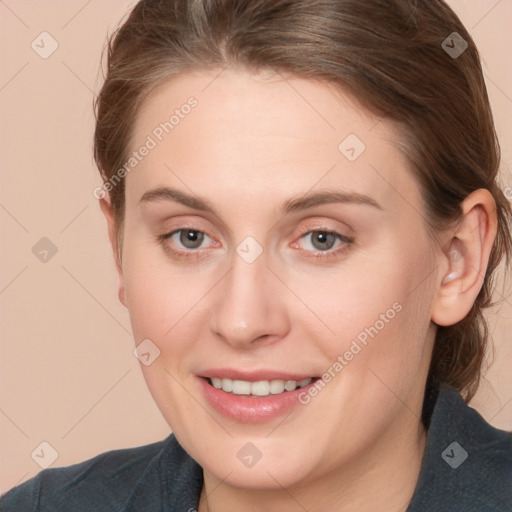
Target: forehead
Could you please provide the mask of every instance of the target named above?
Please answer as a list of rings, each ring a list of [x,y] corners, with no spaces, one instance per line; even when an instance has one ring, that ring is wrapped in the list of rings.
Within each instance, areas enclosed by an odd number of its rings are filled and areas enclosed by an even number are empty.
[[[280,197],[277,191],[304,192],[318,184],[369,193],[383,201],[417,194],[417,187],[410,172],[407,160],[396,144],[400,137],[398,128],[388,120],[380,119],[365,109],[349,95],[329,84],[316,81],[267,73],[256,74],[228,69],[187,73],[174,78],[156,89],[144,102],[135,123],[130,151],[136,150],[152,140],[152,148],[138,164],[139,171],[127,175],[127,202],[141,196],[148,188],[179,183],[180,178],[193,192],[235,194],[242,190],[249,195],[264,195],[267,200]]]

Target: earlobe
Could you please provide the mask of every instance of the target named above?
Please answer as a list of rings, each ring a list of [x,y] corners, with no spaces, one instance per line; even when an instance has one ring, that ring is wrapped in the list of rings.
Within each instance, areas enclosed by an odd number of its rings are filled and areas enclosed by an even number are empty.
[[[484,189],[479,189],[468,196],[462,204],[462,217],[457,226],[449,233],[449,237],[444,250],[440,253],[438,266],[443,272],[432,306],[432,321],[436,324],[442,326],[452,325],[462,320],[469,312],[482,288],[490,255],[496,234],[497,226],[494,200],[490,192]]]
[[[106,197],[99,200],[101,210],[106,219],[108,231],[108,235],[113,252],[114,259],[119,278],[119,282],[118,297],[121,303],[127,308],[125,292],[124,278],[120,254],[121,254],[117,236],[115,215],[109,199]]]

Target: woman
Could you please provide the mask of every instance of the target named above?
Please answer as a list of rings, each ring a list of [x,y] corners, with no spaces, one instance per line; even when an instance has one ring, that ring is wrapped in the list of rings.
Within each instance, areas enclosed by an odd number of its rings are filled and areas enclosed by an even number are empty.
[[[503,511],[512,509],[512,442],[510,434],[492,427],[467,405],[477,388],[488,335],[482,309],[490,304],[494,269],[511,250],[511,208],[497,182],[499,151],[477,51],[465,28],[443,1],[269,0],[141,0],[110,42],[107,75],[96,105],[95,157],[104,182],[95,192],[106,219],[120,280],[119,299],[129,310],[138,355],[149,390],[174,433],[164,441],[143,447],[105,453],[78,465],[46,470],[1,499],[2,510],[30,511],[111,510],[285,511],[426,510]]]

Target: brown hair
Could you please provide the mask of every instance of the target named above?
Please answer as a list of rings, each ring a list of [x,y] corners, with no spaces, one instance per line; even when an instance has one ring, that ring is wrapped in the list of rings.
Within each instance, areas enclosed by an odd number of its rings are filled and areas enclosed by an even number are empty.
[[[453,11],[441,0],[141,0],[109,41],[106,78],[95,104],[97,121],[94,139],[94,154],[104,182],[108,182],[127,159],[132,128],[141,104],[152,90],[175,75],[194,69],[221,68],[232,65],[249,70],[271,69],[334,84],[350,92],[363,104],[377,114],[397,121],[403,130],[404,146],[422,188],[427,222],[433,231],[441,230],[456,222],[461,213],[460,204],[474,190],[486,187],[494,196],[499,226],[483,286],[469,314],[457,324],[438,328],[429,374],[428,388],[447,384],[459,389],[468,401],[477,389],[488,337],[488,328],[482,310],[492,305],[493,275],[503,255],[509,263],[512,247],[509,224],[512,214],[511,207],[497,182],[500,154],[478,52],[471,37]],[[124,179],[108,189],[121,236],[124,210]],[[450,54],[448,49],[463,49],[463,39],[468,45],[461,55]],[[455,31],[462,39],[453,39]]]

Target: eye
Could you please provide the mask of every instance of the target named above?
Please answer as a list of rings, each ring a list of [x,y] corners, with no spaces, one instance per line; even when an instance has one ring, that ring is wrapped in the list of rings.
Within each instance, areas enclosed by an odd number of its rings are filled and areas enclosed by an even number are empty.
[[[330,232],[320,231],[313,231],[307,234],[302,238],[305,238],[313,248],[315,250],[325,251],[332,249],[335,244],[337,240],[336,235]]]
[[[341,234],[331,230],[314,230],[306,233],[301,236],[296,244],[303,249],[321,257],[333,256],[345,251],[353,243],[353,239],[347,237]]]
[[[170,238],[175,242],[179,242],[183,246],[188,249],[199,249],[204,240],[208,236],[201,232],[196,230],[190,229],[181,229],[171,234]]]
[[[176,258],[183,258],[195,255],[195,257],[199,258],[201,253],[210,246],[215,245],[215,241],[205,233],[196,229],[183,227],[166,234],[160,235],[157,238],[158,242],[162,245],[167,252]]]

